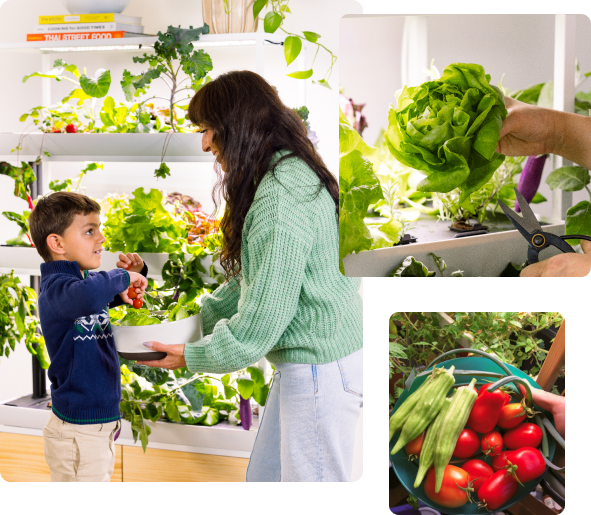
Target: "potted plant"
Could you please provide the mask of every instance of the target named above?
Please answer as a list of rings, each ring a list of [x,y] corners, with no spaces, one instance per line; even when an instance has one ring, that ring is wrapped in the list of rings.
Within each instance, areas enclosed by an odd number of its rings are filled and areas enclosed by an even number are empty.
[[[253,6],[256,0],[203,0],[202,4],[203,20],[210,28],[210,33],[217,34],[256,32],[258,27],[258,16],[253,16]]]

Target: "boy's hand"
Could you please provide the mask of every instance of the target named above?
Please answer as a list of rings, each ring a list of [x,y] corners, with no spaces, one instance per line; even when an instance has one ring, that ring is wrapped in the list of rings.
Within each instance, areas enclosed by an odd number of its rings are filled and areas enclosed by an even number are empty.
[[[130,277],[130,281],[129,288],[119,294],[125,303],[132,305],[135,298],[142,299],[148,284],[147,278],[146,278],[140,274],[133,272],[128,272]],[[136,295],[133,299],[128,296],[129,289],[135,290]]]
[[[116,265],[119,268],[125,269],[130,272],[139,273],[143,269],[144,263],[140,256],[136,253],[129,253],[125,254],[121,253],[119,255],[119,260]]]

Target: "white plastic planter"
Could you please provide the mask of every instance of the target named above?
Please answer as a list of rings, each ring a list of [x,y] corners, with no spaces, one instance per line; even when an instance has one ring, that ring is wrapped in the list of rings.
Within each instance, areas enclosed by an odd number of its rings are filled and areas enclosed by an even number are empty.
[[[163,322],[159,324],[143,326],[121,326],[111,325],[116,348],[120,356],[126,359],[137,360],[146,360],[163,359],[167,354],[150,350],[142,344],[148,341],[157,341],[165,345],[177,345],[197,341],[203,337],[202,322],[202,314],[198,314],[175,322]]]
[[[462,270],[465,277],[498,277],[509,263],[522,264],[527,260],[528,243],[517,230],[431,242],[410,244],[362,252],[346,256],[343,261],[346,276],[355,277],[385,277],[408,256],[413,256],[417,260],[422,262],[431,270],[437,270],[430,252],[443,259],[447,265],[446,273],[450,275],[453,271]],[[543,226],[543,231],[562,236],[565,232],[564,224]],[[551,247],[540,252],[540,260],[559,254],[560,250]]]

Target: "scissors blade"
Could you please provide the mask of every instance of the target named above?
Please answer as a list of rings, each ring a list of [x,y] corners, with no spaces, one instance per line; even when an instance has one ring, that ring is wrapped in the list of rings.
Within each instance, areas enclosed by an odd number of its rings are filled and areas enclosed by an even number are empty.
[[[511,209],[505,205],[506,204],[499,199],[497,200],[503,211],[509,218],[515,227],[528,240],[530,239],[530,235],[537,231],[541,231],[542,229],[529,205],[520,192],[515,187],[515,196],[519,202],[519,206],[524,216],[520,216]]]
[[[523,227],[527,229],[531,233],[542,230],[541,226],[537,220],[529,204],[520,192],[514,187],[515,194],[518,201],[520,209],[523,215],[521,223]]]

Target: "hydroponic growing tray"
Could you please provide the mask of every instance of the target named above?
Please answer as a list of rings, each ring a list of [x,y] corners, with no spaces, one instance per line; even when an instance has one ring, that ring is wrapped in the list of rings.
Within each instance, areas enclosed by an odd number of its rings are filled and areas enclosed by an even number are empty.
[[[417,260],[422,262],[431,270],[437,270],[431,254],[433,253],[444,260],[448,267],[445,273],[448,275],[457,270],[462,270],[465,277],[498,277],[510,262],[518,266],[526,262],[528,243],[517,230],[507,230],[488,234],[455,238],[455,233],[448,230],[449,222],[433,222],[432,234],[424,227],[417,232],[414,228],[408,231],[415,236],[419,235],[419,241],[406,245],[401,245],[388,248],[366,251],[346,256],[343,260],[346,275],[353,277],[385,277],[408,256],[413,256]],[[543,225],[544,231],[558,235],[564,235],[565,231],[564,223],[552,225]],[[550,247],[540,253],[540,260],[559,254],[561,250]],[[439,237],[439,241],[425,241],[430,235],[434,238]]]

